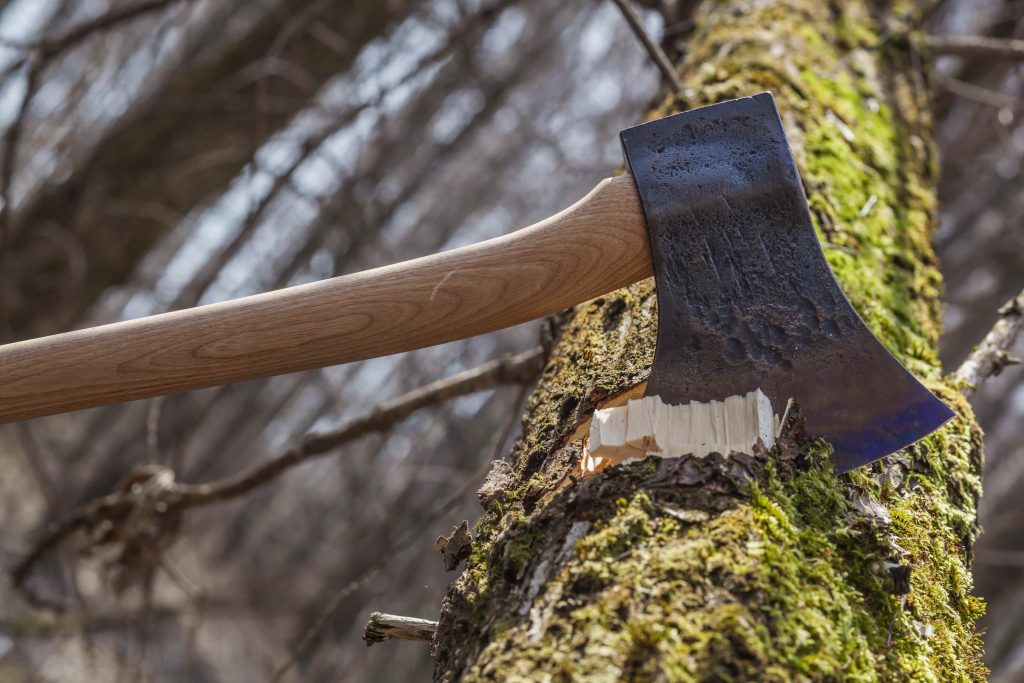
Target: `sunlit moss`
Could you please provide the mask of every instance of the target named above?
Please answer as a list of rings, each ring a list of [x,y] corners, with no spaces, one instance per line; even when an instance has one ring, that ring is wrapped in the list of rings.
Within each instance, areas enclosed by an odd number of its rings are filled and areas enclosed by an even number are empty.
[[[948,426],[901,454],[838,478],[831,472],[826,444],[809,444],[798,465],[769,458],[755,483],[743,491],[688,496],[688,504],[702,514],[679,517],[649,488],[658,466],[648,460],[598,478],[600,496],[585,509],[570,495],[551,491],[578,453],[562,444],[578,419],[598,401],[645,379],[654,352],[656,300],[648,280],[565,313],[543,380],[529,401],[523,436],[515,451],[518,482],[502,505],[491,504],[478,524],[475,552],[449,597],[448,608],[459,609],[460,637],[441,643],[440,677],[462,675],[462,680],[871,681],[983,680],[985,674],[975,622],[983,607],[971,593],[968,559],[976,532],[975,507],[980,491],[981,437],[969,407],[940,371],[936,350],[941,280],[929,242],[935,218],[935,163],[926,114],[906,50],[876,24],[865,2],[786,1],[704,2],[680,70],[687,90],[651,112],[650,117],[768,89],[773,91],[791,140],[826,256],[846,293],[877,337],[959,414]],[[586,525],[575,538],[566,520],[585,519]]]

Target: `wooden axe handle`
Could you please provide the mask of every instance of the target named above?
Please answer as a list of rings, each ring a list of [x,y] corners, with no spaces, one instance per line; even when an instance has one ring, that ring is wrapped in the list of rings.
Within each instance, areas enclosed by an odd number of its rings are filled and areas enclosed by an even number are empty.
[[[604,180],[583,199],[555,216],[513,233],[470,246],[393,265],[235,300],[0,346],[0,423],[372,358],[466,338],[542,317],[652,275],[652,265],[643,213],[630,175]]]

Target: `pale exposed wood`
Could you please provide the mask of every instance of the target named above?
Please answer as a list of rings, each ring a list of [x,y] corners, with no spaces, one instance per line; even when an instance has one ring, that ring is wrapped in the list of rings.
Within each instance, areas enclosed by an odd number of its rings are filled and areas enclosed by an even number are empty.
[[[628,426],[628,406],[618,406],[595,412],[593,420],[593,427],[590,434],[589,448],[591,453],[594,457],[618,461],[629,459],[635,457],[643,457],[645,450],[631,445],[627,442]]]
[[[631,177],[625,176],[602,181],[589,195],[555,216],[511,234],[463,248],[381,268],[227,302],[12,344],[0,348],[0,422],[15,420],[366,359],[452,341],[535,319],[649,276],[652,269],[644,219]]]
[[[660,452],[666,445],[659,440],[659,435],[664,436],[671,426],[668,406],[657,397],[646,397],[629,401],[625,407],[626,421],[626,443],[635,448],[645,451]]]
[[[769,399],[759,389],[745,395],[728,397],[723,401],[695,402],[679,405],[666,405],[657,396],[630,400],[625,406],[613,406],[596,411],[591,423],[584,470],[591,471],[600,468],[605,461],[613,463],[652,454],[668,457],[677,457],[689,453],[701,458],[711,453],[749,452],[760,441],[765,448],[774,446],[776,421]]]
[[[564,443],[578,441],[589,436],[593,415],[601,409],[618,406],[625,406],[631,400],[643,397],[647,384],[647,379],[636,384],[619,393],[611,396],[599,402],[594,412],[587,415],[578,423],[571,434],[565,438]]]

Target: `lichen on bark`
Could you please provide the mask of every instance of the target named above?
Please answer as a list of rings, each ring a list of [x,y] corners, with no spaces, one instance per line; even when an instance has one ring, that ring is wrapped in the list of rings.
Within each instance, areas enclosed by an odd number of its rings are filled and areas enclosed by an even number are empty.
[[[446,598],[434,652],[436,680],[532,680],[802,681],[982,680],[985,674],[975,622],[983,606],[971,593],[969,565],[980,485],[981,437],[969,407],[951,381],[942,377],[937,357],[941,280],[929,241],[935,218],[935,162],[926,97],[899,11],[865,2],[731,0],[700,4],[679,70],[687,89],[651,112],[650,117],[767,90],[774,93],[797,158],[813,217],[831,266],[855,307],[883,343],[957,412],[958,418],[916,446],[838,478],[829,467],[827,446],[816,441],[783,458],[778,451],[757,457],[655,460],[621,466],[565,486],[565,474],[581,455],[568,436],[598,402],[645,379],[653,356],[657,302],[650,280],[578,306],[554,321],[556,337],[540,383],[528,402],[522,437],[513,452],[514,474],[504,491],[487,497],[470,560]]]

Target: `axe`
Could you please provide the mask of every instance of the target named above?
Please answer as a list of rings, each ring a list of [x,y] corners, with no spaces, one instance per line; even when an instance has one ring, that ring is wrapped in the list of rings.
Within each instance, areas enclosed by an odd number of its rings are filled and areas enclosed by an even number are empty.
[[[770,92],[677,114],[627,129],[620,134],[630,174],[605,180],[569,209],[509,235],[403,263],[216,304],[0,346],[0,423],[371,358],[461,339],[539,318],[653,275],[657,286],[659,324],[656,351],[646,392],[668,404],[717,400],[761,389],[776,407],[794,398],[806,419],[809,432],[832,443],[835,468],[842,472],[873,461],[914,442],[952,418],[952,412],[905,369],[871,333],[836,283],[814,232],[804,192]]]

